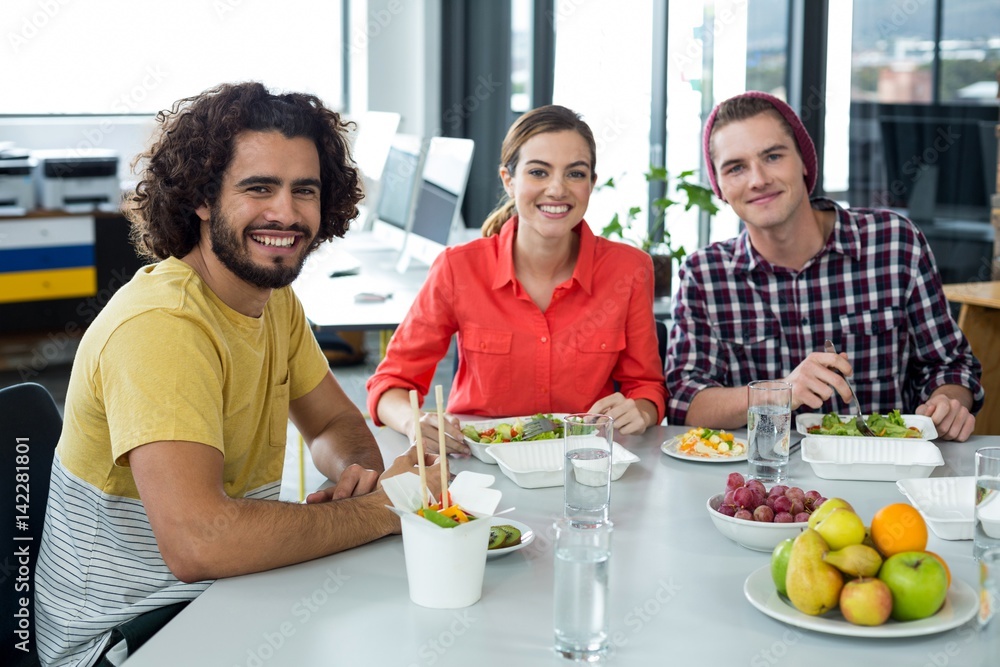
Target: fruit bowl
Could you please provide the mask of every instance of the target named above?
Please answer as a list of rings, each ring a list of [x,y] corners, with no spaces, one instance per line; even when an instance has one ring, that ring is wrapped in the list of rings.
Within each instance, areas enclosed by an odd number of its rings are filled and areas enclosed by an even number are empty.
[[[777,544],[786,539],[795,537],[808,526],[808,522],[776,523],[771,523],[752,521],[727,516],[717,511],[724,498],[724,494],[718,494],[709,498],[706,504],[707,510],[716,528],[726,537],[749,549],[758,551],[771,552]]]

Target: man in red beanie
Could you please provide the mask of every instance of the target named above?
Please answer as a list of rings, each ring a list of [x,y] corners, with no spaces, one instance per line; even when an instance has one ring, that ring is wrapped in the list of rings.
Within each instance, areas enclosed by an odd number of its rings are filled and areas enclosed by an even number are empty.
[[[893,410],[930,416],[943,439],[964,441],[971,435],[984,393],[980,383],[981,367],[949,312],[934,259],[922,233],[910,221],[889,210],[843,208],[827,198],[809,199],[817,179],[817,157],[813,143],[797,115],[787,104],[767,93],[752,91],[728,99],[715,107],[706,124],[702,145],[714,193],[732,206],[746,227],[740,235],[694,252],[680,270],[666,369],[668,416],[672,422],[732,429],[746,425],[748,381],[779,378],[793,384],[792,411],[846,413],[851,391],[842,375],[853,377],[860,406],[868,414]],[[840,354],[823,352],[825,339],[833,340]]]

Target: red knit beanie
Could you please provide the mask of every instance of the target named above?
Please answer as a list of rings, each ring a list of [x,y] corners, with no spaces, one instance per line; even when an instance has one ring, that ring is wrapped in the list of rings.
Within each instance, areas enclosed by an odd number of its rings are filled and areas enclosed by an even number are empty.
[[[812,193],[815,187],[817,179],[817,156],[814,144],[802,122],[789,105],[772,95],[759,91],[748,91],[730,98],[730,100],[742,98],[757,98],[765,100],[771,104],[778,113],[788,122],[792,129],[799,153],[803,161],[806,171],[805,179],[808,192]],[[720,199],[724,199],[720,190],[710,152],[710,139],[717,114],[721,105],[729,101],[729,99],[715,106],[706,123],[703,136],[703,152],[709,178],[713,190]]]

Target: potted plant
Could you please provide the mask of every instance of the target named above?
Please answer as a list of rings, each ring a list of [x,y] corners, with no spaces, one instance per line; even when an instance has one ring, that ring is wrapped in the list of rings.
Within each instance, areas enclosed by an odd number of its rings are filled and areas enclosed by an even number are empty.
[[[714,203],[712,190],[690,179],[695,174],[693,170],[684,171],[672,178],[664,167],[651,166],[644,175],[647,182],[658,182],[664,185],[665,195],[653,201],[654,225],[649,225],[647,216],[641,216],[643,206],[631,206],[623,219],[617,212],[601,231],[601,236],[608,238],[617,238],[630,243],[649,253],[654,264],[654,289],[656,298],[671,296],[673,262],[682,260],[686,254],[684,246],[675,246],[666,224],[666,213],[669,208],[678,205],[683,205],[685,212],[694,207],[713,215],[719,211],[718,206]],[[616,188],[614,178],[610,178],[597,189]]]

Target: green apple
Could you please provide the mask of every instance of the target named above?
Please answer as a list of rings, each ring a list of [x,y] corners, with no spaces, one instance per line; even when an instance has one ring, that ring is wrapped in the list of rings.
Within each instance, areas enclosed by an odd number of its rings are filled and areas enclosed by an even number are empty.
[[[813,528],[822,536],[829,546],[831,551],[836,551],[851,545],[861,544],[864,539],[866,532],[862,519],[852,511],[844,508],[836,508],[819,521]],[[821,508],[826,506],[825,502]]]
[[[855,625],[870,626],[877,626],[886,622],[890,616],[893,608],[893,599],[891,591],[886,583],[876,578],[859,578],[847,582],[841,590],[839,602],[840,611],[846,620]]]
[[[841,508],[849,510],[853,512],[853,507],[844,499],[836,498],[829,498],[821,504],[819,508],[815,509],[810,516],[808,523],[808,527],[815,529],[816,525],[836,509]]]
[[[948,586],[947,573],[941,563],[933,556],[925,552],[902,552],[889,557],[883,564],[878,576],[890,589],[893,600],[892,618],[898,621],[909,621],[929,617],[939,610],[946,598]]]
[[[786,577],[788,564],[794,542],[794,538],[789,538],[780,542],[775,548],[772,553],[771,566],[771,575],[777,591],[783,596],[787,596]]]

